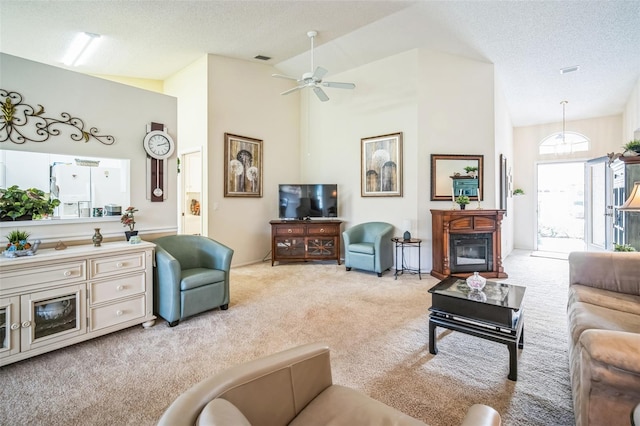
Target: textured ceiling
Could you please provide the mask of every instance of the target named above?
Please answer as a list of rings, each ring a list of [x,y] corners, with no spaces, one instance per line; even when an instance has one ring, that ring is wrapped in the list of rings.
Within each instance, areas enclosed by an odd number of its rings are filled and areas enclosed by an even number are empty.
[[[143,78],[163,79],[207,53],[249,60],[258,54],[273,57],[269,62],[286,74],[298,76],[310,68],[308,30],[317,30],[315,63],[329,69],[329,76],[413,48],[430,48],[495,64],[498,81],[507,101],[514,125],[520,126],[560,121],[562,112],[560,101],[568,99],[567,120],[620,114],[640,74],[640,1],[366,1],[58,1],[0,1],[0,51],[59,67],[66,47],[76,31],[96,32],[104,36],[97,55],[77,70],[82,72]],[[559,69],[575,65],[581,66],[578,72],[561,75]]]

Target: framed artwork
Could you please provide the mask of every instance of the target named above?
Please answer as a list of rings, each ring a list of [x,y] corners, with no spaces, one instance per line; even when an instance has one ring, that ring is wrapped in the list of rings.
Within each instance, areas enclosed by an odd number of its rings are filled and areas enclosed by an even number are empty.
[[[224,197],[262,197],[263,183],[263,161],[262,140],[225,133],[224,158],[224,171],[225,175],[224,192]]]
[[[506,157],[502,154],[500,154],[500,209],[505,211],[505,216],[507,213],[507,198],[509,191],[509,187],[510,183],[509,180],[509,176],[507,172],[507,161]]]
[[[385,135],[365,138],[361,139],[361,197],[381,197],[402,196],[402,132]]]

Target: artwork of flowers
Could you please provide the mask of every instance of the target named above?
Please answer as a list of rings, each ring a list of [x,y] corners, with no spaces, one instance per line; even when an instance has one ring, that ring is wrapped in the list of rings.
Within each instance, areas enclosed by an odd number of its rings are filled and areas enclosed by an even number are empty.
[[[262,149],[262,140],[256,139],[225,133],[225,176],[224,197],[262,197],[262,161],[263,156]]]

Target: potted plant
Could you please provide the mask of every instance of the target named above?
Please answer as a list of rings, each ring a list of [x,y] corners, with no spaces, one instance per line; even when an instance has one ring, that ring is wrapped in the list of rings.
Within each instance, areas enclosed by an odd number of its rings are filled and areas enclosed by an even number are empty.
[[[135,219],[134,213],[140,211],[134,207],[129,206],[125,211],[121,217],[121,222],[124,226],[129,228],[129,230],[125,232],[127,242],[130,240],[131,236],[137,235],[139,232],[134,230],[136,224]]]
[[[40,243],[37,239],[33,244],[27,240],[30,235],[27,231],[13,230],[6,237],[8,241],[5,250],[3,254],[7,257],[15,257],[35,254]]]
[[[464,169],[469,176],[475,177],[478,170],[478,167],[474,166],[468,166],[464,167]]]
[[[640,140],[632,140],[628,142],[622,147],[625,149],[625,152],[630,151],[640,154]]]
[[[460,195],[454,199],[457,204],[459,204],[461,210],[464,210],[466,205],[470,203],[470,200],[468,196],[464,195]]]
[[[620,244],[614,243],[614,251],[619,252],[635,252],[636,250],[634,247],[628,244]]]
[[[514,196],[519,195],[524,195],[524,191],[522,189],[518,188],[516,188],[513,192],[513,194]]]
[[[51,199],[41,190],[35,188],[21,189],[16,185],[4,189],[0,188],[0,220],[6,221],[11,220],[25,220],[40,219],[53,213],[55,208],[61,203],[56,199]]]

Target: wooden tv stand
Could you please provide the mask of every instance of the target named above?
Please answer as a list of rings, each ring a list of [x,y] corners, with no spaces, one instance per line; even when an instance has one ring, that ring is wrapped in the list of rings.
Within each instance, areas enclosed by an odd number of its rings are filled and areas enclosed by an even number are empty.
[[[270,220],[272,239],[272,266],[277,261],[335,260],[340,264],[341,225],[342,221],[338,220]]]

